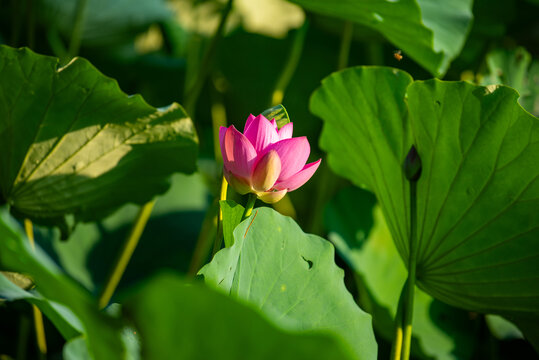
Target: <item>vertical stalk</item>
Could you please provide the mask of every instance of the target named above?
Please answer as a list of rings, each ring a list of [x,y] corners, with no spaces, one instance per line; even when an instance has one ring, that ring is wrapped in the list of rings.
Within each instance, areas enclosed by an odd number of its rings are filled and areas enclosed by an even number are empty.
[[[254,207],[255,202],[257,198],[257,197],[255,194],[251,193],[249,193],[249,195],[247,203],[242,217],[242,221],[249,217],[251,214]]]
[[[221,184],[219,194],[212,203],[203,221],[201,231],[197,240],[188,271],[188,276],[195,276],[210,251],[211,242],[210,238],[215,228],[215,236],[213,242],[212,256],[221,249],[223,239],[222,235],[222,212],[219,201],[226,200],[227,194],[228,184],[224,176],[221,176]],[[220,127],[227,125],[226,109],[222,99],[221,88],[218,84],[218,79],[214,78],[214,85],[211,89],[212,101],[211,111],[215,162],[218,167],[222,167],[222,158],[220,145],[219,132]]]
[[[185,108],[188,114],[193,115],[196,104],[206,78],[210,71],[211,64],[213,60],[217,45],[222,36],[226,22],[232,8],[233,0],[228,0],[223,11],[220,21],[202,60],[196,79],[193,85],[186,93],[186,97],[184,102]]]
[[[323,226],[322,225],[323,208],[330,198],[338,184],[338,179],[333,175],[325,158],[318,171],[318,180],[316,194],[313,207],[310,225],[310,232],[316,234],[321,234]],[[337,70],[342,70],[347,67],[349,60],[349,54],[352,41],[353,27],[353,23],[347,20],[344,25],[341,39],[337,64]]]
[[[350,21],[346,21],[344,24],[343,32],[341,41],[338,61],[337,68],[338,70],[342,70],[348,66],[349,54],[350,51],[353,32],[353,23]]]
[[[99,297],[98,304],[100,308],[106,307],[110,300],[120,280],[123,275],[128,264],[141,236],[151,214],[155,201],[153,200],[143,205],[138,214],[130,233],[123,244],[121,252],[111,272]]]
[[[403,318],[403,336],[402,359],[405,360],[409,359],[411,343],[413,311],[416,274],[417,248],[417,196],[417,181],[410,181],[410,237],[409,242],[410,246],[408,266],[408,277],[406,289]]]
[[[212,236],[213,232],[216,228],[216,223],[217,223],[219,203],[216,197],[213,202],[210,204],[203,221],[191,260],[187,274],[188,277],[194,277],[202,265],[202,263],[206,258],[210,250]]]
[[[222,180],[221,187],[218,205],[218,209],[217,226],[216,235],[212,252],[212,256],[216,254],[221,248],[223,240],[222,220],[223,218],[222,210],[220,207],[220,201],[226,200],[227,194],[228,184],[225,177],[223,175]]]
[[[65,62],[67,63],[70,59],[74,57],[78,54],[80,47],[82,35],[84,27],[84,22],[85,12],[87,4],[87,0],[78,0],[76,4],[71,37],[68,50],[68,57]]]
[[[417,233],[417,183],[421,175],[422,169],[421,159],[415,147],[416,146],[412,146],[404,161],[403,168],[404,174],[409,183],[410,213],[409,249],[408,264],[408,278],[400,296],[404,296],[404,300],[402,305],[402,327],[403,331],[402,340],[402,353],[401,360],[408,360],[410,356],[414,299],[416,275],[416,267],[418,250]],[[397,337],[395,341],[395,345],[399,341]],[[397,328],[401,325],[397,322]]]
[[[400,360],[402,355],[403,335],[403,311],[405,295],[407,292],[407,280],[404,285],[400,295],[396,314],[395,319],[395,330],[394,339],[391,350],[390,360]]]
[[[281,104],[284,96],[284,93],[290,82],[297,68],[303,49],[308,28],[308,21],[306,20],[302,26],[295,32],[293,41],[289,55],[284,68],[279,77],[272,95],[271,107],[280,104]]]
[[[37,343],[39,352],[39,359],[46,359],[47,349],[46,338],[45,334],[43,318],[41,311],[34,305],[32,305],[33,311],[34,324],[36,336]],[[31,220],[25,217],[24,222],[24,228],[29,241],[32,248],[35,252],[35,242],[34,237],[33,226]]]

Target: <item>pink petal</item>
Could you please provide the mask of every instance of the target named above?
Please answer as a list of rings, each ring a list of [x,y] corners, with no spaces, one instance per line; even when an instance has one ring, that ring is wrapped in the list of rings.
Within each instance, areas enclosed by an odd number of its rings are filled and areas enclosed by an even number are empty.
[[[296,137],[298,138],[285,139],[273,144],[268,147],[266,151],[275,150],[279,156],[281,163],[281,172],[278,181],[286,180],[297,173],[302,170],[310,154],[310,147],[306,137]]]
[[[232,187],[239,193],[243,195],[253,191],[253,190],[248,181],[249,180],[236,176],[229,171],[225,168],[224,169],[224,175],[227,181],[230,185]]]
[[[321,160],[320,158],[318,161],[307,164],[302,170],[288,179],[278,182],[274,185],[275,189],[287,189],[288,191],[292,191],[300,187],[308,181],[319,167]]]
[[[257,155],[256,151],[248,139],[233,126],[230,126],[227,130],[224,137],[224,148],[222,145],[223,155],[224,167],[229,171],[235,175],[244,178],[249,179],[251,175],[252,169]]]
[[[287,191],[286,188],[285,190],[275,191],[269,191],[265,192],[257,193],[258,198],[265,202],[269,204],[278,202],[279,201],[286,195]]]
[[[276,130],[278,130],[278,127],[275,119],[272,119],[270,122],[273,126],[275,129]]]
[[[252,114],[250,114],[247,119],[244,127],[244,133],[245,133],[252,123],[255,118]]]
[[[279,176],[281,171],[281,163],[278,155],[276,151],[270,151],[261,158],[255,166],[251,179],[253,188],[257,191],[267,191],[273,187]]]
[[[278,131],[279,139],[279,140],[288,139],[292,137],[293,131],[293,123],[291,122],[286,124]]]
[[[279,140],[277,132],[273,125],[262,115],[258,115],[250,124],[245,130],[244,134],[251,142],[257,152],[260,152],[265,149],[268,145],[278,141]]]

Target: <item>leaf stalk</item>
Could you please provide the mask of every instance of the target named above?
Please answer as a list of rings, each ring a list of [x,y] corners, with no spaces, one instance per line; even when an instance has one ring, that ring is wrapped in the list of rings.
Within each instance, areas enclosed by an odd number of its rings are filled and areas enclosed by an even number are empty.
[[[155,199],[143,205],[139,212],[129,235],[126,239],[123,245],[119,256],[112,271],[111,272],[99,297],[98,304],[99,308],[105,308],[109,302],[121,279],[143,232],[151,213],[155,203]]]
[[[36,336],[37,344],[39,352],[39,359],[46,359],[47,349],[46,338],[45,333],[43,317],[41,312],[36,305],[32,305],[33,311],[34,325]],[[29,241],[33,251],[35,251],[35,242],[34,238],[33,225],[30,219],[26,218],[24,220],[24,228]]]

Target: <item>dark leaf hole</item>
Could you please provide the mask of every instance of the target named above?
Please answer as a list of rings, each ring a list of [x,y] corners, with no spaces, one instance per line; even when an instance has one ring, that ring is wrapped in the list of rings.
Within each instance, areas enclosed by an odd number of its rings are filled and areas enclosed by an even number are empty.
[[[438,100],[435,101],[435,102],[437,106],[441,106],[441,102]]]
[[[302,259],[306,262],[307,262],[309,270],[310,269],[311,269],[313,265],[313,262],[310,260],[309,260],[302,256]]]

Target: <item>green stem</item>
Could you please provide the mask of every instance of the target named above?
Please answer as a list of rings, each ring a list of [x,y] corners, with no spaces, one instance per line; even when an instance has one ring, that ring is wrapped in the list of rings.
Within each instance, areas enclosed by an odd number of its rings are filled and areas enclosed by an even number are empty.
[[[245,208],[242,218],[242,221],[249,217],[251,214],[254,207],[255,202],[257,198],[256,194],[250,193]]]
[[[403,333],[403,314],[404,300],[406,296],[407,290],[407,280],[404,285],[399,298],[397,310],[395,318],[395,330],[394,339],[391,350],[391,355],[390,359],[395,360],[400,360],[402,355]]]
[[[221,39],[226,22],[232,8],[233,0],[228,0],[221,17],[220,22],[203,58],[195,81],[192,87],[187,91],[184,103],[187,113],[193,116],[195,106],[207,76],[209,74],[212,61],[213,61],[218,42]]]
[[[221,248],[223,240],[223,236],[222,221],[223,217],[222,210],[220,207],[220,201],[226,200],[227,194],[228,184],[225,177],[223,175],[222,180],[221,187],[218,205],[219,207],[218,211],[216,236],[215,239],[212,254],[212,256],[216,254]]]
[[[410,180],[410,230],[409,249],[408,276],[404,305],[403,320],[404,333],[403,336],[403,341],[402,360],[408,360],[410,355],[411,340],[412,334],[412,322],[413,316],[414,296],[416,275],[417,247],[417,180]]]
[[[106,307],[122,277],[141,236],[151,214],[155,201],[153,200],[143,205],[139,212],[129,235],[126,239],[121,250],[120,256],[118,258],[112,271],[109,276],[99,297],[98,304],[100,308]]]
[[[73,22],[72,33],[69,45],[68,52],[68,57],[65,62],[67,62],[78,54],[80,47],[82,35],[84,27],[84,19],[87,2],[87,0],[78,0],[76,5],[74,17]]]
[[[46,338],[45,334],[43,317],[41,312],[38,307],[32,304],[33,312],[34,324],[36,336],[37,343],[39,352],[39,359],[46,359],[47,349]],[[26,218],[24,220],[24,228],[29,241],[32,248],[35,252],[35,242],[34,238],[33,225],[30,219]]]
[[[353,32],[353,23],[350,21],[346,21],[344,24],[343,32],[341,40],[339,55],[337,69],[341,70],[347,67],[349,58],[349,53],[350,51]]]
[[[297,68],[303,49],[308,28],[308,21],[306,20],[302,26],[296,31],[294,37],[290,52],[284,68],[279,77],[272,95],[271,107],[280,104],[281,104],[284,96],[284,93],[290,82]]]

